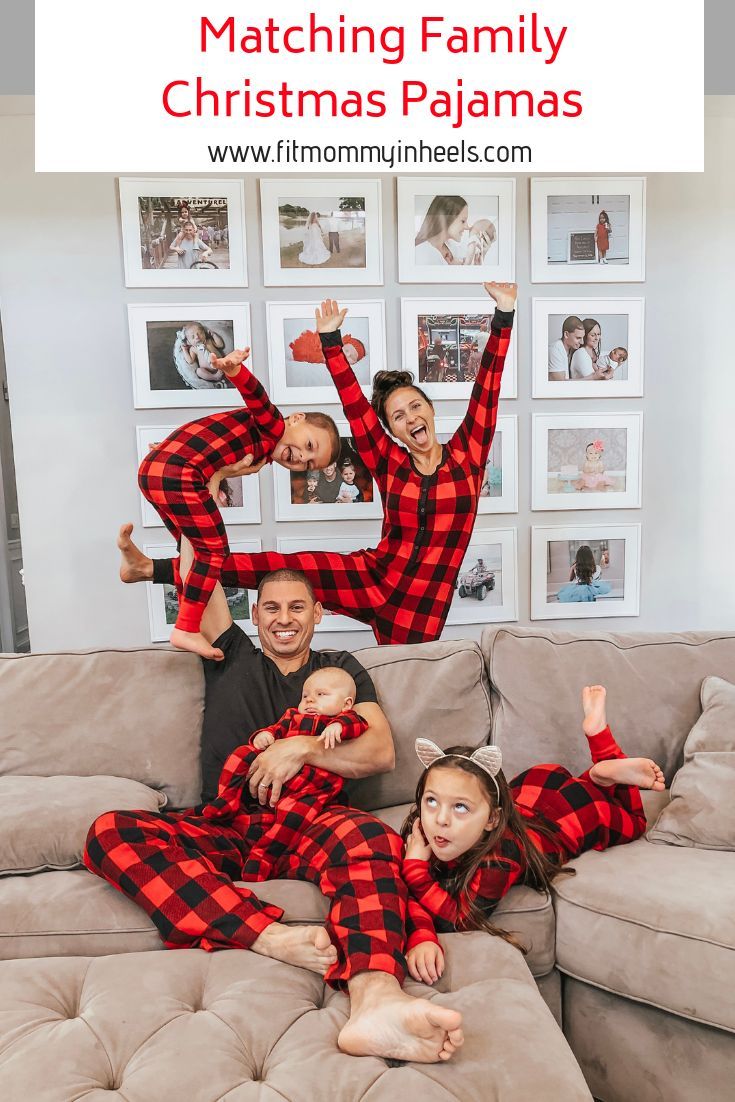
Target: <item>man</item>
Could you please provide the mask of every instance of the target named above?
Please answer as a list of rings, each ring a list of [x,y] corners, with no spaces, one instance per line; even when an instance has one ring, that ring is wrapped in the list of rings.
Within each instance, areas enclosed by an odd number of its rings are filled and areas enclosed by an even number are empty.
[[[149,913],[168,947],[243,948],[318,972],[334,985],[346,985],[350,996],[350,1016],[337,1041],[345,1053],[424,1062],[449,1059],[462,1042],[461,1014],[403,993],[406,889],[400,877],[401,839],[377,819],[354,809],[332,805],[303,830],[294,825],[294,846],[265,870],[248,864],[249,838],[238,831],[237,820],[213,821],[196,809],[180,812],[111,812],[99,817],[89,831],[84,865],[116,886]],[[306,764],[319,766],[354,779],[390,769],[394,760],[391,734],[367,672],[348,653],[311,651],[310,644],[323,612],[304,577],[292,571],[278,571],[264,579],[252,614],[261,645],[260,652],[232,621],[223,591],[217,586],[202,621],[202,632],[225,654],[221,663],[205,663],[206,695],[203,760],[206,773],[205,792],[211,791],[214,762],[299,701],[306,676],[319,666],[342,665],[356,678],[356,709],[370,725],[361,737],[329,750],[309,735],[277,741],[259,754],[249,779],[251,794],[261,805],[277,803],[283,785]],[[317,884],[331,902],[326,927],[283,925],[281,910],[257,898],[240,882],[276,878],[304,879]],[[147,570],[149,561],[132,544],[128,525],[119,538],[124,572]],[[182,570],[191,568],[191,548],[182,542]]]
[[[335,461],[319,472],[319,479],[317,491],[318,496],[321,502],[327,504],[331,504],[336,503],[339,496],[342,484],[342,479],[338,477],[337,464]]]
[[[331,214],[327,221],[328,237],[328,245],[330,253],[340,253],[340,241],[339,234],[341,223],[340,219]]]
[[[548,377],[550,381],[563,381],[570,379],[570,364],[573,353],[583,346],[585,336],[583,323],[577,316],[570,316],[565,319],[562,328],[562,336],[550,345],[549,352]]]

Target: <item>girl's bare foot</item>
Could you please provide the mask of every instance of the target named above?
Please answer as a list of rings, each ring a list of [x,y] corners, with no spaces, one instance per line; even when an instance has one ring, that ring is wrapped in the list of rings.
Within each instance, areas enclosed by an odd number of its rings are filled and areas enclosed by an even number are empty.
[[[351,981],[349,986],[352,1003],[352,1014],[338,1036],[338,1046],[342,1052],[357,1056],[370,1055],[386,1059],[430,1063],[449,1060],[464,1042],[461,1014],[425,999],[417,999],[407,995],[393,978],[386,975],[362,973]],[[358,998],[355,980],[375,980],[371,990],[366,986]]]
[[[584,713],[583,728],[585,735],[591,737],[601,732],[607,727],[606,710],[606,689],[600,685],[593,685],[582,688],[582,705]]]
[[[663,772],[653,760],[645,758],[621,758],[601,761],[593,765],[589,772],[590,778],[593,782],[601,786],[610,786],[616,784],[625,784],[655,791],[663,791],[665,787],[665,780]]]
[[[133,529],[133,524],[125,524],[120,528],[117,540],[117,545],[121,553],[120,578],[125,583],[130,583],[153,579],[153,561],[147,556],[133,543],[131,536]]]
[[[199,632],[187,632],[175,627],[171,630],[170,642],[175,648],[193,652],[203,658],[220,661],[224,659],[223,651],[217,648],[212,647],[211,643]]]
[[[251,947],[254,952],[277,960],[313,971],[323,976],[331,965],[337,960],[337,949],[332,945],[328,932],[321,926],[288,926],[274,921],[264,930]]]

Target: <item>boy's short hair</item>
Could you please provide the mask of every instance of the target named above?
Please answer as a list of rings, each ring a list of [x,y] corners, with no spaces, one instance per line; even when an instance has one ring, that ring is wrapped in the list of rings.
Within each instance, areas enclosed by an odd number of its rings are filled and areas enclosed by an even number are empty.
[[[263,578],[258,586],[256,603],[260,602],[265,586],[271,582],[286,581],[300,582],[304,585],[313,603],[316,603],[316,597],[312,584],[306,575],[302,572],[298,570],[284,567],[271,571]]]
[[[331,449],[329,462],[327,466],[335,462],[339,459],[341,448],[341,442],[338,429],[332,417],[321,412],[306,412],[305,417],[306,421],[313,426],[327,431],[330,437]]]

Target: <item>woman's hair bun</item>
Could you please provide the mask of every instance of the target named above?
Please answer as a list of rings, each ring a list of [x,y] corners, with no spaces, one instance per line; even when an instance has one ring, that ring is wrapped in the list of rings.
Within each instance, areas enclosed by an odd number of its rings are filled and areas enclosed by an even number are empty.
[[[402,371],[392,370],[383,370],[376,373],[372,381],[373,395],[385,395],[390,391],[399,387],[408,387],[414,385],[414,377],[413,373],[407,370]]]

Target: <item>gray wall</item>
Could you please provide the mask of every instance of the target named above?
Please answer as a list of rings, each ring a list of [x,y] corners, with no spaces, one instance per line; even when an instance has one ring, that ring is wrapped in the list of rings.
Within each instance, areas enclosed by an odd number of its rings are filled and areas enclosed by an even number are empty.
[[[482,528],[517,526],[519,553],[519,620],[528,624],[530,525],[641,521],[643,540],[640,618],[568,621],[561,626],[631,631],[733,627],[735,596],[729,561],[735,533],[729,448],[735,392],[731,329],[735,243],[735,98],[707,97],[706,173],[648,177],[647,282],[643,285],[531,285],[529,279],[529,189],[527,176],[518,176],[517,273],[519,284],[519,398],[500,411],[519,415],[519,515],[479,518]],[[0,134],[4,165],[0,185],[0,298],[10,394],[32,645],[36,650],[147,643],[149,637],[145,588],[119,585],[114,537],[120,521],[140,519],[136,482],[135,424],[155,424],[184,411],[133,410],[126,316],[126,302],[251,301],[254,345],[265,364],[265,300],[295,298],[293,290],[262,288],[257,180],[246,176],[250,287],[247,291],[149,291],[124,288],[115,178],[104,175],[34,175],[32,99],[0,99]],[[643,510],[637,511],[530,513],[531,413],[593,408],[590,402],[530,400],[530,297],[595,293],[646,295],[646,398],[604,402],[599,409],[644,409]],[[400,296],[458,294],[460,289],[397,284],[394,177],[383,177],[385,287],[369,292],[385,295],[389,361],[400,356]],[[276,546],[271,478],[262,480],[263,528],[234,527],[232,539],[261,536],[265,548]],[[373,637],[363,633],[321,635],[321,645],[365,646]],[[375,534],[376,523],[341,523],[336,534]],[[279,524],[278,534],[307,536],[315,525]],[[479,627],[447,629],[446,636],[479,636]],[[459,403],[441,403],[438,412],[457,415]],[[144,539],[156,543],[158,530],[147,529]],[[359,297],[362,292],[347,287],[345,297]]]

